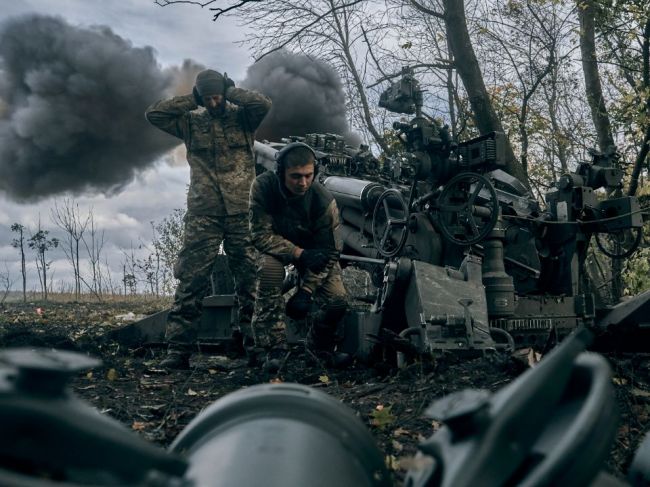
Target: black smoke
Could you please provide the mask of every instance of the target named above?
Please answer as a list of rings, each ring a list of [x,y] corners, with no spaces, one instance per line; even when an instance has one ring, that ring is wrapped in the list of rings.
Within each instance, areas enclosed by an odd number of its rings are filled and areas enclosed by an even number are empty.
[[[354,143],[358,136],[350,132],[346,116],[346,101],[340,78],[336,71],[326,63],[301,54],[295,54],[283,50],[268,55],[248,68],[246,80],[242,83],[244,87],[254,89],[270,97],[273,102],[272,109],[262,123],[257,132],[257,138],[263,140],[278,141],[281,137],[296,136],[303,136],[308,133],[335,133],[344,135],[350,143]]]
[[[105,27],[82,28],[70,25],[60,18],[34,15],[9,20],[0,27],[0,190],[17,201],[32,201],[63,192],[82,193],[94,192],[115,193],[131,181],[138,171],[148,166],[179,142],[147,124],[143,113],[149,104],[179,89],[184,81],[192,79],[201,66],[188,60],[182,67],[162,71],[156,60],[153,49],[149,47],[138,48]]]

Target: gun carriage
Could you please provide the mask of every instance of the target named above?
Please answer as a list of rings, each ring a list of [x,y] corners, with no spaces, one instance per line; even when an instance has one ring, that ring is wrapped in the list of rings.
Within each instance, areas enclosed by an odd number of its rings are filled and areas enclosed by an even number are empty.
[[[276,144],[255,142],[256,161],[267,169],[274,169],[274,152],[288,141],[301,140],[314,147],[319,159],[319,179],[336,198],[342,223],[340,231],[344,245],[341,260],[368,270],[378,291],[371,310],[349,313],[346,319],[344,347],[360,356],[367,355],[370,348],[365,340],[368,336],[389,341],[399,350],[420,353],[436,353],[447,350],[478,351],[516,345],[544,347],[580,325],[597,326],[601,320],[612,325],[612,310],[596,300],[584,268],[592,236],[600,249],[610,258],[621,259],[632,254],[641,241],[643,220],[637,199],[629,196],[611,197],[621,187],[622,171],[616,166],[615,154],[593,154],[593,160],[579,164],[576,171],[563,175],[546,197],[544,209],[521,181],[505,172],[505,134],[494,132],[460,143],[453,142],[446,127],[422,112],[422,92],[410,69],[403,70],[402,78],[382,94],[379,105],[393,112],[415,115],[410,121],[395,122],[393,126],[402,146],[397,155],[379,160],[372,156],[367,146],[350,148],[338,134],[314,134],[286,139]],[[643,294],[616,312],[617,323],[640,316],[650,297]]]

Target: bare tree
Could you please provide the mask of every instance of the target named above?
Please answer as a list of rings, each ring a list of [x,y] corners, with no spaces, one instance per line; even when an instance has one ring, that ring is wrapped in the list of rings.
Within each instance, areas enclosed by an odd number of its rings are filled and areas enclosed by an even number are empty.
[[[51,263],[47,258],[47,252],[59,246],[59,239],[48,237],[50,231],[41,229],[41,223],[39,218],[39,221],[36,233],[32,234],[27,241],[28,245],[35,253],[35,259],[44,300],[47,301],[48,297],[48,274]]]
[[[84,281],[88,289],[100,300],[103,292],[102,282],[101,256],[105,242],[105,232],[97,228],[92,207],[88,213],[87,223],[88,231],[81,237],[89,260],[91,277],[91,283]]]
[[[4,271],[0,271],[0,306],[4,305],[5,302],[13,286],[14,281],[11,276],[7,262],[5,260],[4,265]]]
[[[137,278],[138,264],[132,244],[128,251],[123,249],[122,252],[123,256],[122,265],[123,272],[122,279],[123,287],[125,296],[129,294],[133,295],[137,294],[137,284],[138,280]]]
[[[12,247],[19,249],[20,253],[21,261],[22,289],[23,295],[23,302],[26,302],[26,283],[27,281],[25,253],[25,228],[22,224],[14,223],[11,227],[11,231],[17,233],[18,237],[12,239],[11,243]]]
[[[71,263],[73,268],[74,278],[74,290],[75,298],[79,299],[81,288],[80,249],[80,244],[88,225],[91,213],[90,212],[84,217],[81,216],[78,203],[73,200],[65,198],[61,206],[55,199],[54,205],[54,209],[51,209],[51,218],[54,224],[64,232],[65,238],[64,245],[61,246],[66,256]]]
[[[552,81],[552,76],[568,58],[572,51],[567,40],[572,34],[573,27],[571,23],[572,9],[553,2],[529,2],[521,3],[510,2],[502,4],[497,4],[480,12],[479,17],[485,19],[479,37],[485,65],[494,66],[494,75],[498,86],[504,87],[513,86],[510,90],[500,90],[509,94],[503,106],[507,116],[514,117],[519,148],[519,159],[525,173],[529,178],[530,154],[535,136],[543,134],[547,136],[549,132],[544,130],[546,116],[544,111],[548,106],[540,101],[539,93],[543,91],[544,85]],[[543,140],[542,147],[548,147],[548,140]]]

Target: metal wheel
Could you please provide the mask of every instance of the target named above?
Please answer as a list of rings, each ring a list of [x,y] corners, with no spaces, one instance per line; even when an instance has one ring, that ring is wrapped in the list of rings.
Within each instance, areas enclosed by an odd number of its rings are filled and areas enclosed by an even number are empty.
[[[621,259],[629,257],[636,251],[640,244],[643,236],[642,228],[632,228],[609,233],[596,233],[595,236],[597,246],[605,255],[613,259]]]
[[[490,181],[484,176],[474,173],[460,173],[452,178],[445,186],[437,200],[438,217],[441,233],[449,242],[459,245],[473,245],[484,239],[493,229],[497,221],[499,212],[499,205],[496,192]],[[485,201],[477,205],[477,198],[480,194]]]
[[[407,205],[401,193],[395,189],[388,189],[380,195],[377,201],[373,212],[372,227],[373,242],[375,247],[382,256],[390,258],[398,254],[403,248],[408,235],[408,210]]]

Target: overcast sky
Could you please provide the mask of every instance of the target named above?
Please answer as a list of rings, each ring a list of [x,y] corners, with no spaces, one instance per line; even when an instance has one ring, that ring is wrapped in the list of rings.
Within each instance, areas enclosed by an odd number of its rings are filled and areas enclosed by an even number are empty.
[[[212,13],[206,8],[183,4],[161,7],[154,4],[153,0],[22,0],[18,2],[4,2],[0,15],[0,23],[13,22],[18,15],[35,14],[59,17],[72,26],[85,27],[104,25],[136,47],[152,46],[161,68],[180,66],[185,59],[228,73],[236,81],[243,79],[252,60],[245,48],[234,43],[245,38],[245,32],[229,19],[212,22]],[[97,192],[87,192],[76,197],[82,212],[92,207],[100,228],[106,231],[105,256],[109,258],[115,279],[120,273],[122,251],[149,239],[151,234],[150,221],[159,221],[177,208],[185,208],[185,189],[189,179],[189,171],[182,151],[176,151],[175,164],[170,163],[171,158],[163,157],[143,171],[139,171],[133,180],[115,194],[108,195]],[[20,285],[20,270],[17,251],[10,245],[13,235],[10,231],[11,223],[18,222],[33,230],[41,217],[42,227],[55,231],[50,215],[54,200],[51,196],[35,203],[21,203],[10,197],[6,191],[0,191],[0,273],[5,272],[5,262],[17,289]],[[56,290],[64,280],[70,283],[71,269],[62,252],[56,252],[52,266]],[[34,268],[30,265],[28,289],[38,289],[38,281]],[[71,195],[63,193],[58,196],[59,201]]]

